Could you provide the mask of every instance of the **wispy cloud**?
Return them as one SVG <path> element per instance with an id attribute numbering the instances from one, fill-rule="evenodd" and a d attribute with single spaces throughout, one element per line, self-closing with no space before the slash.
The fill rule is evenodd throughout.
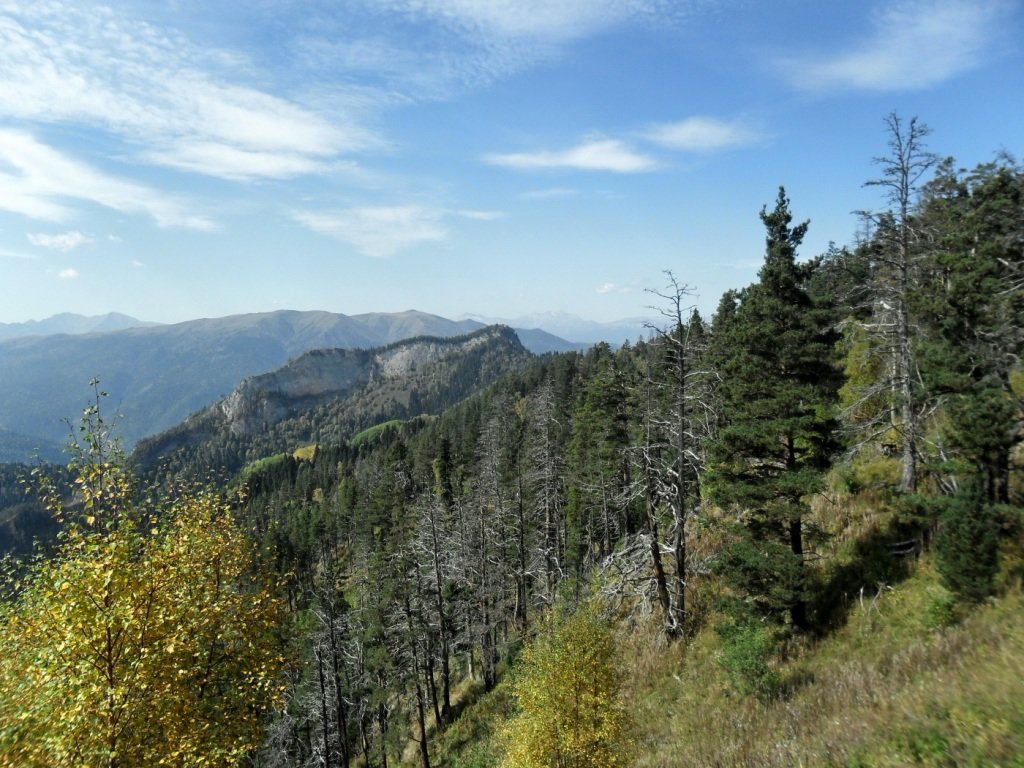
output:
<path id="1" fill-rule="evenodd" d="M 214 228 L 212 221 L 206 217 L 188 212 L 181 203 L 151 188 L 112 176 L 71 158 L 52 148 L 37 141 L 33 136 L 21 131 L 0 129 L 0 167 L 6 166 L 15 172 L 0 171 L 0 208 L 38 220 L 62 221 L 72 217 L 74 211 L 66 205 L 66 201 L 88 202 L 126 213 L 140 213 L 150 216 L 160 226 L 207 230 Z"/>
<path id="2" fill-rule="evenodd" d="M 78 271 L 73 268 L 66 268 L 58 271 L 56 276 L 60 279 L 65 280 L 71 280 L 76 279 L 80 276 Z"/>
<path id="3" fill-rule="evenodd" d="M 28 254 L 10 249 L 0 248 L 0 258 L 5 258 L 31 260 L 37 258 L 37 256 L 33 254 Z"/>
<path id="4" fill-rule="evenodd" d="M 658 163 L 651 157 L 637 152 L 620 140 L 608 138 L 588 139 L 573 148 L 557 151 L 540 151 L 529 153 L 487 154 L 483 159 L 489 164 L 522 170 L 567 169 L 589 171 L 602 171 L 620 173 L 634 173 L 654 170 Z"/>
<path id="5" fill-rule="evenodd" d="M 448 231 L 443 221 L 451 216 L 476 220 L 491 220 L 501 216 L 497 212 L 454 210 L 408 205 L 385 207 L 358 207 L 328 212 L 300 211 L 292 214 L 299 223 L 318 233 L 335 237 L 350 244 L 365 255 L 378 258 L 389 257 L 401 250 L 424 243 L 441 241 L 447 238 Z"/>
<path id="6" fill-rule="evenodd" d="M 913 0 L 889 5 L 873 17 L 871 35 L 845 51 L 781 58 L 775 64 L 796 88 L 811 91 L 838 89 L 859 89 L 879 91 L 915 90 L 931 87 L 978 65 L 984 53 L 1000 33 L 1000 23 L 1014 7 L 1009 0 Z"/>
<path id="7" fill-rule="evenodd" d="M 751 144 L 759 140 L 760 136 L 754 129 L 738 120 L 728 121 L 706 116 L 695 116 L 677 122 L 660 124 L 653 126 L 643 134 L 646 139 L 665 148 L 694 152 L 709 152 L 735 148 Z"/>
<path id="8" fill-rule="evenodd" d="M 528 191 L 521 194 L 522 198 L 528 200 L 543 200 L 575 196 L 578 194 L 578 190 L 562 187 L 554 187 L 545 189 L 533 190 Z"/>
<path id="9" fill-rule="evenodd" d="M 42 233 L 30 233 L 26 235 L 30 243 L 36 246 L 47 248 L 64 252 L 68 252 L 87 243 L 93 242 L 92 238 L 78 231 L 70 231 L 53 235 Z"/>
<path id="10" fill-rule="evenodd" d="M 633 292 L 635 288 L 629 285 L 623 285 L 612 282 L 606 282 L 596 288 L 595 292 L 599 294 L 623 294 Z"/>
<path id="11" fill-rule="evenodd" d="M 504 217 L 504 213 L 499 211 L 493 211 L 466 209 L 451 210 L 452 214 L 471 220 L 478 221 L 493 221 Z"/>
<path id="12" fill-rule="evenodd" d="M 398 40 L 378 36 L 352 37 L 352 32 L 368 25 L 364 22 L 338 26 L 338 35 L 307 36 L 301 40 L 298 55 L 308 57 L 320 66 L 336 66 L 347 72 L 357 72 L 382 86 L 374 98 L 399 95 L 402 100 L 446 99 L 521 72 L 560 55 L 573 42 L 631 24 L 655 24 L 663 26 L 686 14 L 697 2 L 693 0 L 455 0 L 354 0 L 344 5 L 403 24 L 415 23 L 417 35 Z"/>
<path id="13" fill-rule="evenodd" d="M 514 38 L 540 38 L 558 41 L 582 38 L 631 19 L 663 18 L 679 9 L 680 3 L 662 0 L 519 0 L 513 3 L 500 0 L 406 0 L 372 0 L 376 5 L 435 18 L 458 28 L 499 37 Z"/>
<path id="14" fill-rule="evenodd" d="M 111 9 L 55 0 L 47 3 L 7 3 L 0 8 L 0 116 L 35 122 L 86 124 L 120 135 L 146 161 L 213 176 L 234 179 L 292 176 L 317 171 L 338 154 L 374 144 L 378 139 L 354 121 L 329 120 L 309 108 L 244 84 L 244 70 L 225 66 L 230 57 L 197 48 L 178 34 L 115 14 Z"/>

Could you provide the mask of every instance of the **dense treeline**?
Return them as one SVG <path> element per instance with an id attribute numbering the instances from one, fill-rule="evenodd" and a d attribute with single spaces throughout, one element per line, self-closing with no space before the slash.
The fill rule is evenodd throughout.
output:
<path id="1" fill-rule="evenodd" d="M 431 765 L 436 738 L 453 724 L 471 691 L 492 690 L 520 649 L 540 630 L 519 683 L 522 723 L 551 722 L 534 695 L 548 686 L 538 669 L 554 675 L 575 650 L 572 626 L 594 626 L 596 609 L 626 617 L 655 615 L 667 644 L 677 644 L 713 621 L 722 639 L 723 667 L 739 693 L 769 697 L 777 687 L 768 660 L 786 638 L 814 638 L 843 620 L 837 597 L 905 566 L 904 554 L 933 546 L 946 586 L 967 607 L 995 591 L 1001 541 L 1020 526 L 1024 300 L 1024 168 L 1006 156 L 968 171 L 927 152 L 925 126 L 893 116 L 887 119 L 889 150 L 879 161 L 883 209 L 865 212 L 862 241 L 809 259 L 799 252 L 809 224 L 796 219 L 784 189 L 763 211 L 765 256 L 756 283 L 724 294 L 712 319 L 702 318 L 690 305 L 690 288 L 671 273 L 651 296 L 664 321 L 635 344 L 520 360 L 482 392 L 466 397 L 482 380 L 463 379 L 447 394 L 430 378 L 431 408 L 382 409 L 360 420 L 357 409 L 312 411 L 247 444 L 212 443 L 162 476 L 211 469 L 221 457 L 242 494 L 233 513 L 258 542 L 256 569 L 275 572 L 287 613 L 290 665 L 263 744 L 251 759 L 260 766 Z M 864 543 L 861 560 L 833 569 L 829 537 L 848 534 L 822 525 L 821 506 L 859 493 L 894 512 L 888 539 Z M 607 700 L 616 691 L 608 638 L 595 639 L 595 679 Z M 612 702 L 593 719 L 625 739 L 625 720 Z M 622 755 L 621 745 L 593 742 L 596 765 Z M 534 765 L 536 752 L 512 746 L 504 765 Z M 574 620 L 563 609 L 585 605 Z"/>

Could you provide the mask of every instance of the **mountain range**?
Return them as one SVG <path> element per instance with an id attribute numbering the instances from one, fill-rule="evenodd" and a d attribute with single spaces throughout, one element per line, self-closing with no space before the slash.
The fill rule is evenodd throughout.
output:
<path id="1" fill-rule="evenodd" d="M 73 313 L 61 313 L 39 321 L 34 320 L 18 323 L 0 323 L 0 341 L 29 336 L 43 336 L 59 334 L 74 334 L 101 333 L 122 330 L 126 328 L 152 326 L 158 324 L 141 320 L 119 313 L 111 313 L 95 316 L 85 316 Z"/>
<path id="2" fill-rule="evenodd" d="M 67 315 L 36 323 L 12 324 L 0 328 L 0 365 L 4 385 L 0 390 L 0 455 L 6 461 L 29 460 L 36 451 L 42 456 L 52 456 L 69 433 L 64 420 L 74 420 L 89 401 L 88 381 L 97 378 L 119 420 L 118 432 L 128 449 L 142 438 L 168 429 L 232 391 L 244 378 L 272 371 L 307 351 L 321 349 L 363 349 L 386 346 L 402 339 L 421 336 L 446 337 L 463 335 L 485 326 L 471 319 L 455 321 L 418 311 L 348 315 L 318 311 L 284 310 L 162 325 L 145 324 L 120 314 L 95 318 Z M 537 329 L 516 331 L 524 346 L 535 354 L 583 347 Z M 111 327 L 124 326 L 112 331 L 74 329 Z"/>
<path id="3" fill-rule="evenodd" d="M 359 431 L 385 423 L 436 415 L 514 369 L 525 365 L 532 357 L 513 330 L 504 326 L 489 326 L 465 335 L 446 338 L 419 336 L 374 349 L 318 349 L 307 352 L 278 369 L 244 379 L 231 393 L 192 415 L 176 427 L 138 442 L 131 459 L 141 469 L 189 470 L 192 475 L 238 471 L 246 461 L 295 450 L 307 444 L 338 444 L 352 439 Z"/>
<path id="4" fill-rule="evenodd" d="M 461 318 L 488 324 L 499 324 L 521 329 L 541 329 L 545 332 L 577 343 L 589 345 L 605 341 L 616 348 L 624 342 L 633 342 L 640 338 L 649 338 L 651 324 L 660 325 L 664 323 L 653 318 L 635 317 L 606 322 L 588 320 L 567 312 L 554 311 L 527 314 L 513 318 L 505 318 L 475 314 L 466 314 Z"/>

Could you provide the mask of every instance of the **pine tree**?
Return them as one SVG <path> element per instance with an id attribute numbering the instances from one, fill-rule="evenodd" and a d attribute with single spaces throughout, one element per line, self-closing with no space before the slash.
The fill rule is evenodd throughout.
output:
<path id="1" fill-rule="evenodd" d="M 938 568 L 944 584 L 961 600 L 968 603 L 978 603 L 993 593 L 999 566 L 999 542 L 1000 522 L 997 512 L 987 501 L 982 487 L 977 483 L 969 481 L 961 491 L 949 499 L 941 516 L 937 545 Z"/>
<path id="2" fill-rule="evenodd" d="M 834 447 L 833 407 L 836 397 L 836 371 L 831 357 L 835 338 L 831 325 L 831 312 L 813 302 L 806 288 L 817 263 L 797 264 L 796 253 L 807 229 L 807 222 L 794 226 L 784 190 L 780 189 L 774 210 L 760 212 L 767 230 L 765 262 L 759 273 L 759 281 L 739 293 L 730 312 L 719 312 L 712 332 L 713 358 L 718 361 L 721 384 L 719 395 L 722 427 L 711 449 L 712 469 L 710 498 L 736 520 L 736 538 L 723 552 L 720 568 L 735 589 L 767 615 L 778 617 L 787 612 L 795 629 L 806 629 L 807 576 L 803 564 L 808 533 L 805 526 L 809 497 L 819 491 Z"/>

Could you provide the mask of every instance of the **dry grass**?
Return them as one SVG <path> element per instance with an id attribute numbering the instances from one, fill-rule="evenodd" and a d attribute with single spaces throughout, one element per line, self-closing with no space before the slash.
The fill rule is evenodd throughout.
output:
<path id="1" fill-rule="evenodd" d="M 780 668 L 789 691 L 769 703 L 732 694 L 717 666 L 718 643 L 713 632 L 703 632 L 685 649 L 660 650 L 654 633 L 635 634 L 628 646 L 630 693 L 640 726 L 638 768 L 676 768 L 680 766 L 970 766 L 1024 765 L 1024 600 L 1019 589 L 977 610 L 960 625 L 935 630 L 929 627 L 930 608 L 941 590 L 927 566 L 901 586 L 883 592 L 876 602 L 856 606 L 844 628 L 823 642 L 790 647 L 790 661 Z"/>
<path id="2" fill-rule="evenodd" d="M 783 685 L 776 698 L 764 701 L 734 693 L 718 661 L 723 645 L 714 629 L 713 598 L 718 588 L 713 577 L 705 582 L 693 607 L 704 616 L 704 628 L 684 643 L 667 644 L 656 613 L 620 623 L 625 689 L 637 726 L 635 768 L 844 766 L 852 768 L 1024 766 L 1024 534 L 1007 546 L 1001 583 L 1005 593 L 959 618 L 952 614 L 949 594 L 941 587 L 929 555 L 893 565 L 888 554 L 894 516 L 878 494 L 863 491 L 855 495 L 837 493 L 815 505 L 814 518 L 832 535 L 818 563 L 823 584 L 834 579 L 828 594 L 841 605 L 826 637 L 790 640 L 775 666 Z M 460 768 L 486 768 L 497 764 L 495 750 L 488 743 L 497 721 L 508 714 L 511 704 L 504 686 L 469 705 L 456 723 L 431 746 L 440 764 Z"/>

